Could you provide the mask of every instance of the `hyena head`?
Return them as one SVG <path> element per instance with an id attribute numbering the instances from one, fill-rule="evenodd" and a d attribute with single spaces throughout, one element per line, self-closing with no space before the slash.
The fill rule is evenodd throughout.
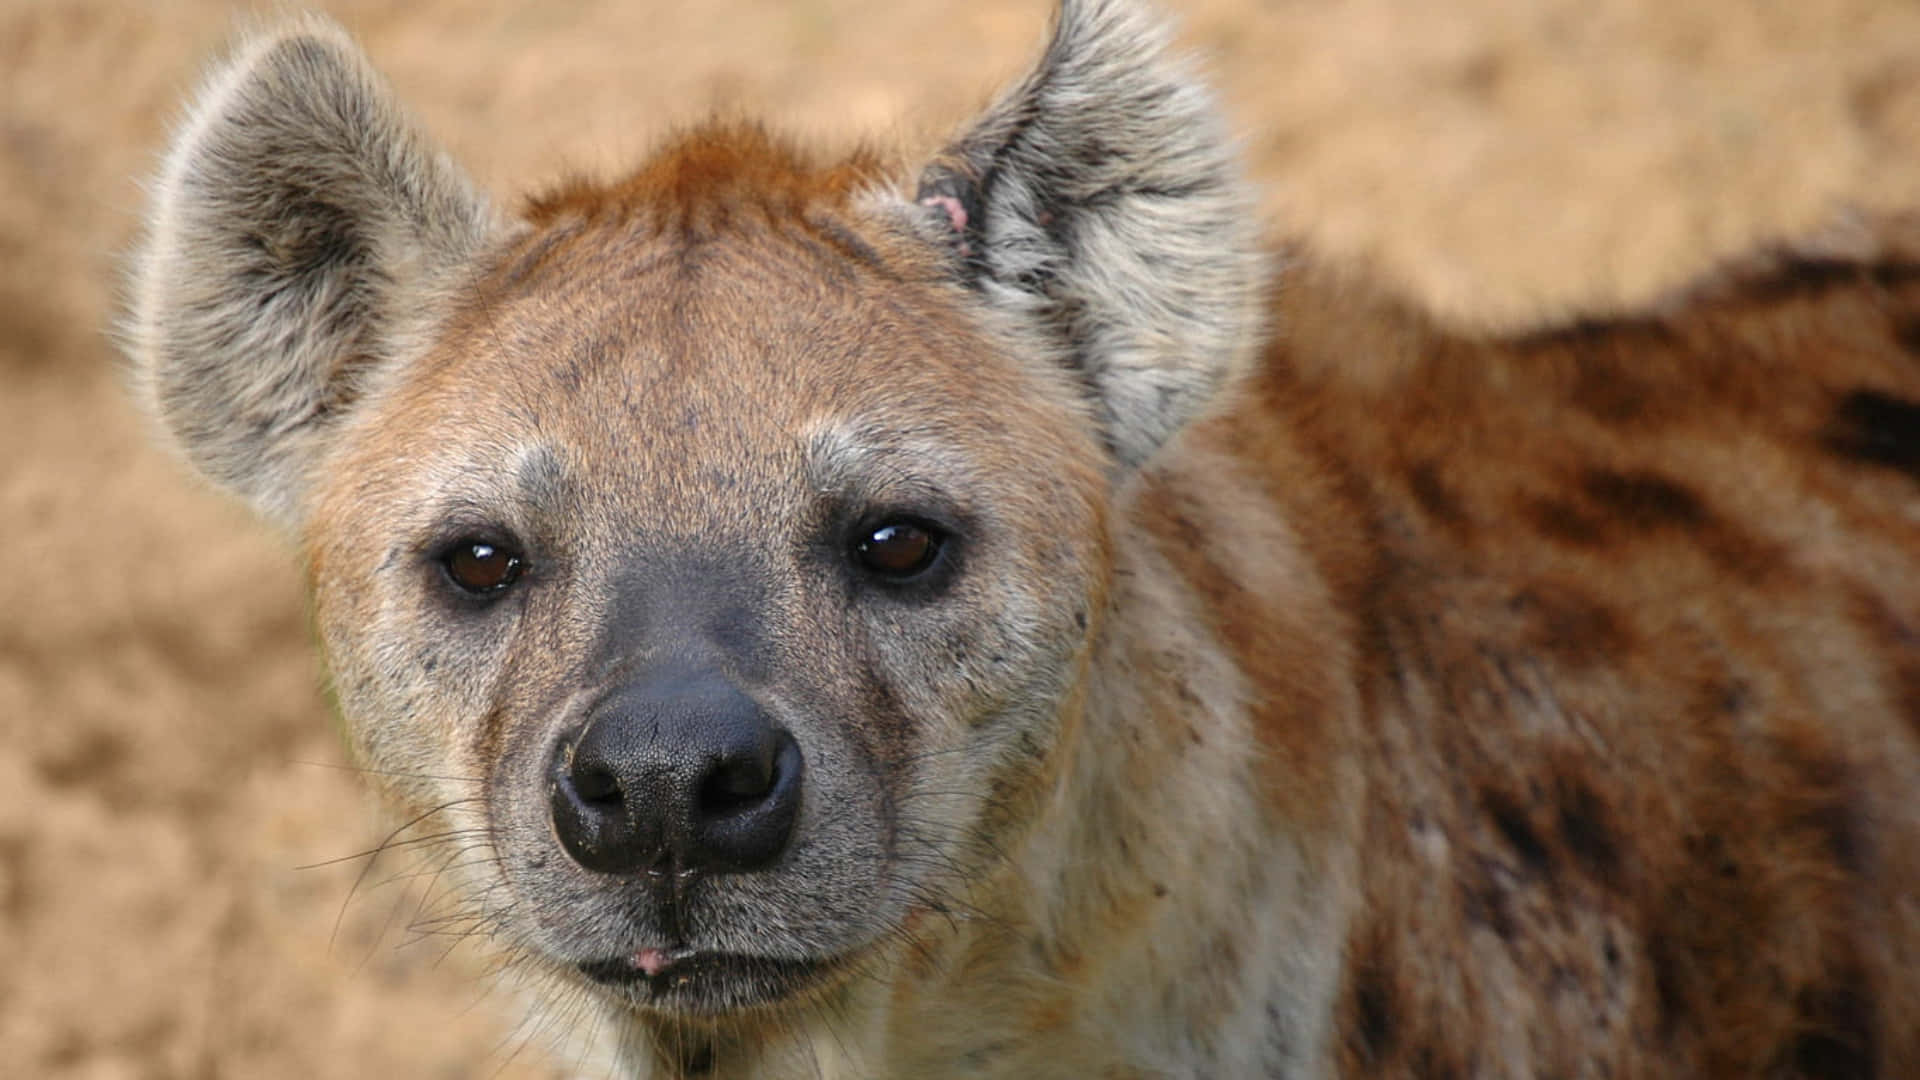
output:
<path id="1" fill-rule="evenodd" d="M 300 537 L 337 699 L 358 753 L 407 808 L 471 843 L 461 890 L 504 939 L 536 965 L 644 1015 L 749 1016 L 823 994 L 882 963 L 916 913 L 968 892 L 1063 798 L 1062 763 L 1088 741 L 1078 702 L 1109 574 L 1107 510 L 1129 474 L 1208 401 L 1250 349 L 1260 274 L 1246 198 L 1207 96 L 1159 52 L 1159 29 L 1118 2 L 1067 4 L 1036 68 L 904 189 L 877 155 L 818 161 L 747 125 L 697 127 L 614 185 L 575 184 L 500 214 L 416 132 L 342 32 L 312 19 L 246 41 L 198 97 L 165 164 L 132 284 L 128 347 L 144 399 L 186 458 Z"/>

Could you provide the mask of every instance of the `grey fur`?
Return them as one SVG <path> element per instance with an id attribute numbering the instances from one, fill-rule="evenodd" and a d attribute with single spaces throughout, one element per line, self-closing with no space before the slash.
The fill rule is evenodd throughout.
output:
<path id="1" fill-rule="evenodd" d="M 994 306 L 1012 315 L 1088 381 L 1111 447 L 1124 465 L 1137 465 L 1197 412 L 1257 348 L 1265 265 L 1252 196 L 1240 173 L 1230 138 L 1208 90 L 1166 48 L 1167 28 L 1127 0 L 1071 0 L 1060 7 L 1049 46 L 1036 69 L 1004 96 L 924 173 L 919 196 L 955 198 L 968 211 L 963 258 L 972 282 Z"/>
<path id="2" fill-rule="evenodd" d="M 487 202 L 449 160 L 426 144 L 348 36 L 331 22 L 311 16 L 243 42 L 210 76 L 187 113 L 155 185 L 147 238 L 131 260 L 131 306 L 122 330 L 139 394 L 187 459 L 281 524 L 293 525 L 306 471 L 331 418 L 359 393 L 358 376 L 398 351 L 429 296 L 467 266 L 495 229 Z"/>

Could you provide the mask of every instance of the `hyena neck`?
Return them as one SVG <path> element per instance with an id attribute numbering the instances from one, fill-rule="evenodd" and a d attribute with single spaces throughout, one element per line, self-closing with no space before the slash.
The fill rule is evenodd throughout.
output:
<path id="1" fill-rule="evenodd" d="M 1257 495 L 1264 482 L 1213 434 L 1199 431 L 1129 483 L 1114 518 L 1115 575 L 1093 652 L 1088 687 L 1050 810 L 1011 855 L 1005 877 L 974 897 L 980 912 L 962 924 L 937 960 L 945 985 L 919 999 L 942 1002 L 949 1015 L 894 1019 L 896 1041 L 948 1062 L 991 1052 L 996 1060 L 982 1075 L 1099 1075 L 1105 1070 L 1141 1069 L 1156 1075 L 1307 1075 L 1326 1059 L 1314 1033 L 1327 1029 L 1351 884 L 1352 823 L 1329 808 L 1356 805 L 1357 772 L 1343 742 L 1355 711 L 1342 626 L 1320 574 L 1276 504 Z M 1274 651 L 1297 651 L 1297 661 L 1275 665 Z M 930 1055 L 921 1070 L 900 1075 L 940 1075 Z"/>

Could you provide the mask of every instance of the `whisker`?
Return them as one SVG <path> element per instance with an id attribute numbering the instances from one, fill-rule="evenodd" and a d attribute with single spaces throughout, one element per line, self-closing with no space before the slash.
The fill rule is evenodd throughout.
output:
<path id="1" fill-rule="evenodd" d="M 398 841 L 388 840 L 373 848 L 351 854 L 309 863 L 297 865 L 291 869 L 301 871 L 318 869 L 364 858 L 371 858 L 390 850 L 399 850 L 416 846 L 423 846 L 468 834 L 483 831 L 475 829 L 461 829 Z"/>
<path id="2" fill-rule="evenodd" d="M 483 778 L 454 776 L 419 772 L 377 769 L 346 763 L 316 761 L 309 759 L 290 759 L 289 764 L 355 773 L 360 775 L 441 781 L 445 782 L 479 784 L 484 782 Z"/>

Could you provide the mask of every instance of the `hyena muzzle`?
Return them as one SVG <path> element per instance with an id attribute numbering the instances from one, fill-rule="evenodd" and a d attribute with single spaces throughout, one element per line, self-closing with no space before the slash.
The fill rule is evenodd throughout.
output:
<path id="1" fill-rule="evenodd" d="M 356 752 L 405 810 L 474 849 L 453 860 L 464 904 L 560 1002 L 591 1011 L 635 1076 L 1920 1076 L 1920 780 L 1920 243 L 1890 222 L 1724 275 L 1653 312 L 1507 340 L 1455 338 L 1357 279 L 1263 250 L 1223 124 L 1154 21 L 1124 0 L 1066 0 L 1038 65 L 940 154 L 911 175 L 877 152 L 817 158 L 747 123 L 692 127 L 616 183 L 573 182 L 504 211 L 426 142 L 344 33 L 313 18 L 245 38 L 199 94 L 163 164 L 124 328 L 138 392 L 184 457 L 299 538 L 322 647 Z"/>

